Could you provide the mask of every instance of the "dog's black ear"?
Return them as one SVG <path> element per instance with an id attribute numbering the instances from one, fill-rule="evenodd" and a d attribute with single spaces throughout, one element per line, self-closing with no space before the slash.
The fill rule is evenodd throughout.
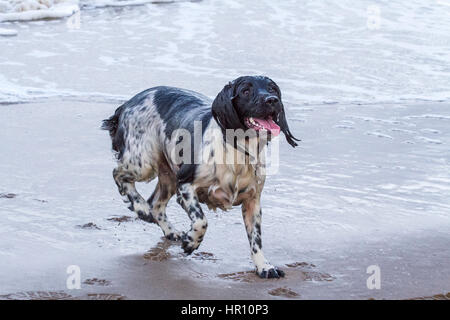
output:
<path id="1" fill-rule="evenodd" d="M 294 137 L 290 131 L 286 118 L 284 106 L 281 99 L 281 91 L 277 84 L 273 82 L 274 81 L 268 78 L 267 79 L 271 81 L 275 84 L 275 85 L 277 89 L 280 100 L 281 107 L 281 111 L 278 115 L 278 117 L 275 121 L 280 127 L 281 131 L 283 132 L 288 143 L 293 147 L 295 147 L 299 145 L 294 141 L 301 141 L 301 140 Z"/>
<path id="2" fill-rule="evenodd" d="M 287 121 L 283 104 L 280 102 L 282 106 L 282 111 L 279 113 L 278 118 L 275 122 L 279 125 L 281 130 L 284 134 L 287 141 L 292 147 L 295 147 L 299 145 L 294 141 L 301 141 L 293 136 L 289 129 Z"/>
<path id="3" fill-rule="evenodd" d="M 233 101 L 235 97 L 235 90 L 237 85 L 237 81 L 233 81 L 226 85 L 222 90 L 217 96 L 213 102 L 212 107 L 212 115 L 219 125 L 224 133 L 226 129 L 245 129 L 245 128 L 234 106 Z"/>

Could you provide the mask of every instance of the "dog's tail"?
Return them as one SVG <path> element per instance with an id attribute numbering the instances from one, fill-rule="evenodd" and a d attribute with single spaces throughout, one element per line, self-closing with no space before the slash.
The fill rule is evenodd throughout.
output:
<path id="1" fill-rule="evenodd" d="M 116 152 L 120 152 L 120 141 L 117 140 L 122 140 L 117 136 L 117 132 L 119 127 L 119 120 L 122 113 L 124 109 L 124 105 L 123 105 L 116 109 L 116 110 L 114 114 L 109 118 L 102 121 L 101 129 L 110 131 L 109 132 L 110 136 L 112 140 L 112 147 Z"/>
<path id="2" fill-rule="evenodd" d="M 123 105 L 116 109 L 115 114 L 110 117 L 109 118 L 102 121 L 101 129 L 110 131 L 109 132 L 112 139 L 115 135 L 116 135 L 119 124 L 119 118 L 123 111 Z"/>

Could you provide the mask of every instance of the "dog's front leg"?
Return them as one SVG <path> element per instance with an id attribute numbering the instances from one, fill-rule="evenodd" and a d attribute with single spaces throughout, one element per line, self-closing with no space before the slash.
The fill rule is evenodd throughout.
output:
<path id="1" fill-rule="evenodd" d="M 250 246 L 252 259 L 256 267 L 257 274 L 262 278 L 275 278 L 284 277 L 284 272 L 271 265 L 265 258 L 262 250 L 261 227 L 261 223 L 262 213 L 259 199 L 255 198 L 251 198 L 243 202 L 242 207 L 242 212 Z"/>
<path id="2" fill-rule="evenodd" d="M 187 213 L 191 221 L 191 229 L 187 232 L 183 232 L 181 237 L 182 243 L 182 247 L 185 253 L 190 254 L 199 247 L 202 241 L 207 228 L 207 221 L 201 208 L 200 204 L 193 188 L 191 184 L 186 183 L 178 187 L 177 192 L 177 201 L 183 208 Z"/>

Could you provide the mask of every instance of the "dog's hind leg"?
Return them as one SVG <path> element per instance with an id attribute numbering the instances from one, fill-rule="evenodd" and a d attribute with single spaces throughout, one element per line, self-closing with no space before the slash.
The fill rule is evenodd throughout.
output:
<path id="1" fill-rule="evenodd" d="M 113 176 L 118 188 L 119 192 L 123 197 L 125 202 L 131 202 L 129 209 L 137 214 L 139 218 L 143 220 L 152 223 L 157 222 L 154 220 L 150 210 L 150 206 L 138 192 L 135 187 L 135 183 L 138 179 L 134 173 L 126 170 L 124 170 L 119 167 L 113 170 Z"/>
<path id="2" fill-rule="evenodd" d="M 148 200 L 148 202 L 153 219 L 161 228 L 166 238 L 170 240 L 179 240 L 181 235 L 173 226 L 169 221 L 166 214 L 166 210 L 167 204 L 172 196 L 174 195 L 176 186 L 173 178 L 172 180 L 172 175 L 165 172 L 160 171 L 158 179 L 158 183 L 152 195 Z"/>
<path id="3" fill-rule="evenodd" d="M 191 220 L 191 229 L 187 232 L 183 232 L 181 239 L 182 241 L 182 247 L 186 254 L 190 254 L 199 247 L 202 241 L 207 228 L 207 221 L 193 188 L 189 183 L 185 183 L 180 186 L 177 190 L 177 201 L 183 208 L 187 212 L 189 217 Z"/>

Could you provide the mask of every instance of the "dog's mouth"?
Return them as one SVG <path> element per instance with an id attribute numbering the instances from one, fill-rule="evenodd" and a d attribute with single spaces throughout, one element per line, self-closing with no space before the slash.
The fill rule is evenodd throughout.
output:
<path id="1" fill-rule="evenodd" d="M 245 122 L 246 126 L 250 129 L 253 129 L 257 131 L 261 131 L 263 130 L 268 131 L 271 135 L 276 136 L 278 136 L 280 132 L 280 128 L 275 122 L 272 118 L 271 116 L 270 116 L 265 119 L 251 117 L 245 118 Z"/>

